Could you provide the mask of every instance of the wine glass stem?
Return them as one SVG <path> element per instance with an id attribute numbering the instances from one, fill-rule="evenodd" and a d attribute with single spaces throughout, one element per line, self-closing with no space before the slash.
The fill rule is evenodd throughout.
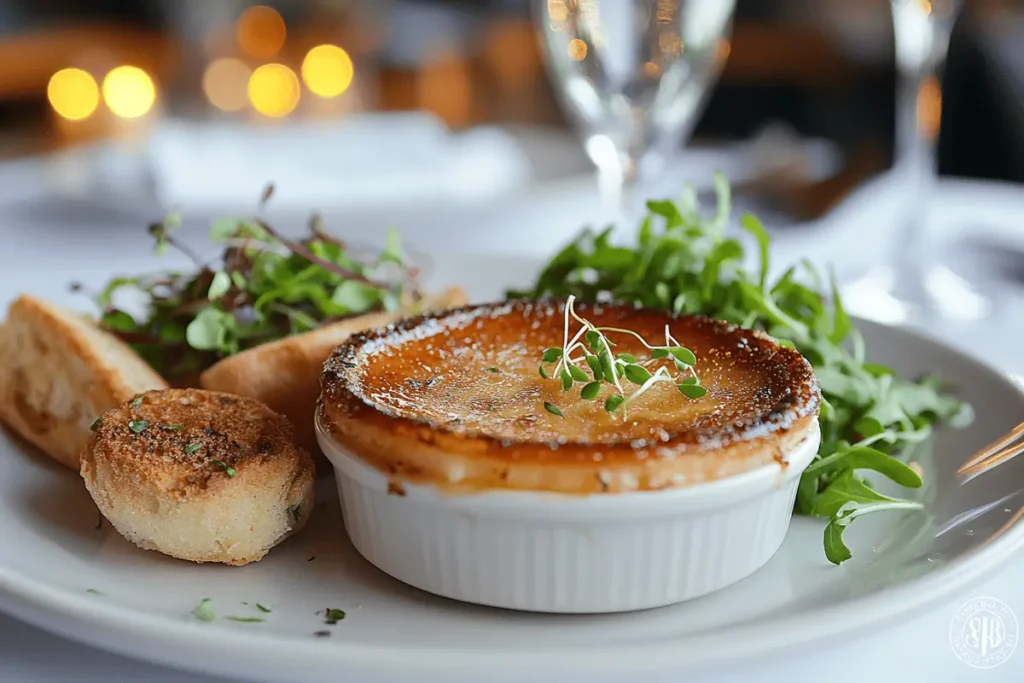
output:
<path id="1" fill-rule="evenodd" d="M 899 276 L 919 279 L 928 265 L 926 256 L 928 242 L 925 238 L 931 197 L 937 182 L 937 125 L 939 101 L 938 72 L 933 72 L 922 76 L 906 78 L 901 88 L 899 110 L 902 128 L 898 132 L 896 170 L 904 191 L 900 220 L 902 234 L 896 245 Z M 921 122 L 920 110 L 935 106 L 936 132 L 929 130 L 930 123 Z"/>
<path id="2" fill-rule="evenodd" d="M 639 212 L 638 202 L 639 196 L 637 189 L 637 165 L 632 159 L 622 155 L 620 162 L 614 165 L 604 165 L 599 167 L 598 172 L 599 191 L 608 211 L 618 230 L 623 231 L 630 230 Z"/>
<path id="3" fill-rule="evenodd" d="M 896 171 L 906 191 L 901 234 L 895 246 L 896 287 L 911 303 L 920 305 L 926 303 L 926 284 L 924 280 L 932 263 L 930 241 L 925 238 L 931 196 L 937 181 L 937 147 L 942 105 L 941 78 L 948 51 L 950 35 L 956 16 L 955 8 L 948 16 L 940 17 L 930 14 L 918 0 L 893 0 L 893 15 L 899 83 L 897 95 Z"/>

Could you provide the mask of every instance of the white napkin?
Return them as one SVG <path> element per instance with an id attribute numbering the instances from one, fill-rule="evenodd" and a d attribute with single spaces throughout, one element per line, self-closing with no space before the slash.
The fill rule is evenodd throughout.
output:
<path id="1" fill-rule="evenodd" d="M 375 204 L 479 201 L 500 195 L 526 183 L 530 176 L 528 160 L 511 137 L 496 128 L 479 128 L 453 135 L 438 119 L 418 112 L 353 116 L 334 122 L 285 122 L 272 126 L 238 122 L 192 122 L 168 119 L 154 131 L 147 149 L 156 199 L 165 207 L 186 206 L 191 210 L 254 205 L 267 183 L 275 184 L 275 208 L 322 209 Z"/>

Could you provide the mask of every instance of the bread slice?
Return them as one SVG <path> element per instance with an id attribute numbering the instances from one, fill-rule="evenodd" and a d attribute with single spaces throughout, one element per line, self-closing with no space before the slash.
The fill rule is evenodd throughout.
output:
<path id="1" fill-rule="evenodd" d="M 96 505 L 120 534 L 140 547 L 193 562 L 219 562 L 237 566 L 260 560 L 268 551 L 304 526 L 314 509 L 315 470 L 312 457 L 295 443 L 293 425 L 286 419 L 253 399 L 192 389 L 171 389 L 145 393 L 105 413 L 81 456 L 81 475 Z"/>
<path id="2" fill-rule="evenodd" d="M 465 292 L 459 288 L 451 288 L 420 302 L 417 311 L 410 308 L 397 312 L 376 312 L 341 321 L 307 333 L 268 343 L 221 360 L 201 375 L 200 384 L 203 389 L 235 394 L 256 399 L 289 418 L 295 427 L 299 443 L 311 453 L 319 452 L 314 429 L 314 412 L 320 392 L 320 375 L 324 362 L 335 348 L 355 333 L 368 329 L 385 326 L 417 312 L 435 312 L 467 303 Z"/>
<path id="3" fill-rule="evenodd" d="M 0 420 L 59 462 L 78 471 L 80 452 L 89 439 L 91 423 L 102 413 L 147 390 L 166 388 L 167 383 L 126 344 L 100 328 L 87 317 L 23 294 L 9 306 L 6 322 L 0 327 Z"/>

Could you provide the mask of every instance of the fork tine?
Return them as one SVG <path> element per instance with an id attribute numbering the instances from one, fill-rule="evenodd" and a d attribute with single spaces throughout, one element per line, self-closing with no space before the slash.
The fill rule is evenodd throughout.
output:
<path id="1" fill-rule="evenodd" d="M 995 454 L 998 451 L 1008 445 L 1019 437 L 1024 433 L 1024 422 L 1016 426 L 1011 432 L 978 452 L 967 461 L 960 466 L 957 473 L 959 474 L 972 467 Z"/>
<path id="2" fill-rule="evenodd" d="M 1024 443 L 1020 443 L 1012 447 L 998 452 L 987 459 L 975 463 L 969 466 L 965 464 L 958 470 L 957 474 L 964 478 L 964 482 L 968 481 L 992 469 L 1024 452 Z"/>

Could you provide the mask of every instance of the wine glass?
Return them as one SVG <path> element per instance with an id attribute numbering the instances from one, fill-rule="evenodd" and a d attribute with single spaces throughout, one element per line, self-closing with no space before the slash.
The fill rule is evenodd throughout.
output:
<path id="1" fill-rule="evenodd" d="M 585 151 L 597 167 L 602 199 L 624 220 L 637 208 L 637 181 L 649 178 L 663 168 L 684 135 L 691 131 L 712 82 L 716 79 L 729 52 L 729 39 L 735 0 L 534 0 L 534 17 L 543 38 L 547 66 L 565 110 L 583 136 Z"/>
<path id="2" fill-rule="evenodd" d="M 991 304 L 965 280 L 948 268 L 936 254 L 935 241 L 926 232 L 929 210 L 937 180 L 937 146 L 942 106 L 941 80 L 947 56 L 951 32 L 963 6 L 963 0 L 891 0 L 898 75 L 896 103 L 896 147 L 894 175 L 903 192 L 895 254 L 883 265 L 875 268 L 849 288 L 854 311 L 869 317 L 882 317 L 888 322 L 925 322 L 935 319 L 977 320 L 988 314 Z"/>

